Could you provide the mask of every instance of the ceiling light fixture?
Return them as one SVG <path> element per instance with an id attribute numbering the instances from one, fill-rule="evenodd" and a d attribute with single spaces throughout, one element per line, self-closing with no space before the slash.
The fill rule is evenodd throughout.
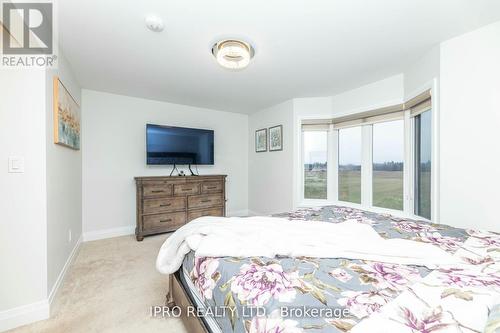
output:
<path id="1" fill-rule="evenodd" d="M 255 53 L 253 48 L 250 44 L 243 41 L 231 39 L 222 40 L 214 44 L 212 48 L 212 53 L 220 65 L 226 68 L 235 70 L 244 68 L 248 66 Z"/>

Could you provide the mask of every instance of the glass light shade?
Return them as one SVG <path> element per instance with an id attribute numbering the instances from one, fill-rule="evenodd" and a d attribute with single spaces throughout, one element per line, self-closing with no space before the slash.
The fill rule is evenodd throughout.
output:
<path id="1" fill-rule="evenodd" d="M 247 43 L 242 41 L 234 40 L 225 40 L 215 43 L 212 49 L 212 52 L 218 63 L 222 66 L 229 69 L 242 69 L 248 66 L 249 63 L 254 54 L 253 48 Z"/>

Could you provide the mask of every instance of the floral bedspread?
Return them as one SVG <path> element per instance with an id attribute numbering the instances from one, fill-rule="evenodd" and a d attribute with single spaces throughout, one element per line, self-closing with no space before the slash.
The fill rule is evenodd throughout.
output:
<path id="1" fill-rule="evenodd" d="M 351 219 L 370 225 L 384 238 L 402 238 L 433 244 L 453 254 L 462 251 L 464 260 L 471 265 L 479 265 L 490 269 L 481 269 L 481 277 L 460 271 L 430 270 L 424 267 L 337 258 L 267 258 L 263 257 L 243 258 L 226 257 L 218 258 L 196 257 L 191 253 L 185 258 L 183 266 L 209 309 L 215 309 L 214 316 L 223 332 L 273 333 L 320 332 L 347 332 L 374 313 L 378 313 L 399 296 L 414 291 L 411 287 L 422 281 L 432 273 L 438 276 L 445 297 L 467 299 L 474 296 L 466 288 L 478 285 L 488 288 L 500 288 L 500 270 L 490 268 L 495 262 L 489 254 L 500 253 L 500 238 L 499 234 L 461 229 L 364 211 L 340 206 L 328 206 L 319 208 L 306 208 L 290 213 L 275 215 L 293 220 L 315 220 L 336 223 Z M 433 313 L 421 320 L 422 313 L 412 313 L 413 309 L 400 306 L 390 320 L 399 322 L 411 332 L 436 332 L 449 326 L 449 322 L 441 323 L 442 313 Z M 467 239 L 473 239 L 474 249 L 463 246 Z M 433 320 L 432 323 L 422 324 L 422 320 Z M 481 249 L 478 254 L 476 248 Z"/>

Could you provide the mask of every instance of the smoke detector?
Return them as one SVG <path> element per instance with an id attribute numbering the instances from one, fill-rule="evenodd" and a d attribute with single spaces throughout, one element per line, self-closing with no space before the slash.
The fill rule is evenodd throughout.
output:
<path id="1" fill-rule="evenodd" d="M 149 29 L 154 32 L 160 32 L 164 30 L 164 23 L 162 19 L 157 16 L 153 15 L 149 15 L 151 16 L 147 16 L 145 20 L 146 25 L 148 28 Z"/>

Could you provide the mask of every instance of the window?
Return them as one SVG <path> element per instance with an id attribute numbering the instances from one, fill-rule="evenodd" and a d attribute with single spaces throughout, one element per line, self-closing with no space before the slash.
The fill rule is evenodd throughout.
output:
<path id="1" fill-rule="evenodd" d="M 327 199 L 327 155 L 328 131 L 303 131 L 304 155 L 304 199 Z"/>
<path id="2" fill-rule="evenodd" d="M 415 169 L 414 204 L 415 215 L 431 219 L 431 154 L 432 150 L 431 139 L 432 138 L 431 133 L 431 111 L 429 110 L 414 117 L 415 139 L 415 154 L 414 158 L 415 162 L 414 169 Z"/>
<path id="3" fill-rule="evenodd" d="M 343 201 L 361 204 L 361 159 L 362 149 L 361 126 L 348 128 L 338 130 L 339 147 L 338 182 L 338 197 L 340 201 Z"/>
<path id="4" fill-rule="evenodd" d="M 432 211 L 432 168 L 436 167 L 436 161 L 432 161 L 432 153 L 434 146 L 432 139 L 433 132 L 431 91 L 428 90 L 401 104 L 341 116 L 331 119 L 304 119 L 302 123 L 302 174 L 303 192 L 298 194 L 305 199 L 324 200 L 329 203 L 349 206 L 350 203 L 378 212 L 403 213 L 407 216 L 427 218 L 431 221 Z"/>
<path id="5" fill-rule="evenodd" d="M 404 156 L 404 120 L 397 120 L 373 124 L 373 174 L 372 178 L 373 184 L 372 188 L 373 194 L 373 206 L 398 210 L 403 210 L 404 205 L 403 202 L 404 178 L 403 174 Z"/>

